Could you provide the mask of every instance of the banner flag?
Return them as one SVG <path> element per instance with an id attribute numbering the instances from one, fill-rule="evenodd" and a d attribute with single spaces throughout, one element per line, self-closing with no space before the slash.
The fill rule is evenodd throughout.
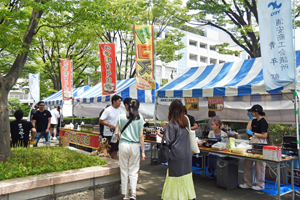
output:
<path id="1" fill-rule="evenodd" d="M 100 54 L 101 71 L 102 87 L 102 93 L 103 95 L 107 95 L 112 94 L 116 92 L 116 63 L 115 50 L 115 46 L 114 42 L 109 44 L 99 44 Z"/>
<path id="2" fill-rule="evenodd" d="M 263 69 L 263 74 L 265 85 L 267 91 L 279 88 L 284 86 L 294 81 L 295 76 L 294 73 L 294 56 L 292 16 L 291 1 L 289 0 L 259 0 L 258 3 L 259 30 L 260 32 L 260 44 L 262 61 Z"/>
<path id="3" fill-rule="evenodd" d="M 40 73 L 35 74 L 29 73 L 29 87 L 30 93 L 35 103 L 39 102 L 40 98 Z"/>
<path id="4" fill-rule="evenodd" d="M 72 89 L 73 80 L 72 77 L 72 61 L 68 60 L 65 60 L 61 59 L 61 73 L 62 91 L 62 100 L 65 101 L 70 100 L 73 98 Z"/>
<path id="5" fill-rule="evenodd" d="M 134 25 L 135 46 L 136 52 L 136 76 L 137 82 L 136 80 L 138 90 L 148 90 L 155 89 L 154 68 L 154 39 L 153 33 L 154 33 L 152 25 Z"/>

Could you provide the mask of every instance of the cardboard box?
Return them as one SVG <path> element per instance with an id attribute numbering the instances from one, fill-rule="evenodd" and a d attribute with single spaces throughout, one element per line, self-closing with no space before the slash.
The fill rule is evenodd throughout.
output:
<path id="1" fill-rule="evenodd" d="M 59 146 L 62 147 L 69 146 L 69 137 L 61 136 L 59 138 Z"/>

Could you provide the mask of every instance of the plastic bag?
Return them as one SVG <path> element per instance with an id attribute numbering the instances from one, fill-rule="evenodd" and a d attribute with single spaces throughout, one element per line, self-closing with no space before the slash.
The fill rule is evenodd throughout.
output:
<path id="1" fill-rule="evenodd" d="M 229 140 L 229 144 L 228 151 L 231 152 L 232 152 L 232 149 L 235 148 L 235 138 L 230 137 Z"/>
<path id="2" fill-rule="evenodd" d="M 113 143 L 117 143 L 118 140 L 116 136 L 114 135 L 116 134 L 113 134 L 110 142 Z"/>

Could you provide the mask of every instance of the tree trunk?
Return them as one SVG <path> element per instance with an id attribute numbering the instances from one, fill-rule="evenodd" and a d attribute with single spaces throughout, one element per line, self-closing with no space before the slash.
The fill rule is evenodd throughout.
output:
<path id="1" fill-rule="evenodd" d="M 37 27 L 38 23 L 37 19 L 41 18 L 42 11 L 33 10 L 26 32 L 23 39 L 24 45 L 21 47 L 28 51 L 22 53 L 17 56 L 10 70 L 6 76 L 2 76 L 0 73 L 0 139 L 0 161 L 6 162 L 7 157 L 11 155 L 10 146 L 10 126 L 8 112 L 7 97 L 10 90 L 16 82 L 20 75 L 22 71 L 25 64 L 32 41 L 35 34 L 35 30 Z M 40 2 L 40 0 L 36 0 L 36 2 Z"/>
<path id="2" fill-rule="evenodd" d="M 6 161 L 7 157 L 11 155 L 10 146 L 10 125 L 8 111 L 8 105 L 7 107 L 8 102 L 7 98 L 8 94 L 7 90 L 3 87 L 1 87 L 0 94 L 0 135 L 1 139 L 0 140 L 0 161 Z"/>

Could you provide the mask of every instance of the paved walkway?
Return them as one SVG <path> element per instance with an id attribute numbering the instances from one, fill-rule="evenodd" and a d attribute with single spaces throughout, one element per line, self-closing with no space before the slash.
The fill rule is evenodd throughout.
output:
<path id="1" fill-rule="evenodd" d="M 273 200 L 277 199 L 277 196 L 273 196 L 260 191 L 256 191 L 249 189 L 242 189 L 238 188 L 228 191 L 224 189 L 217 187 L 216 180 L 205 179 L 197 174 L 193 174 L 194 185 L 196 192 L 197 200 L 205 199 L 210 200 L 269 200 Z M 141 168 L 140 175 L 142 182 L 141 184 L 138 184 L 137 193 L 138 200 L 157 200 L 161 199 L 161 195 L 163 187 L 167 169 L 167 167 L 162 165 L 150 165 L 149 152 L 145 152 L 147 157 L 145 162 L 141 162 Z M 291 200 L 291 194 L 282 196 L 282 200 Z"/>
<path id="2" fill-rule="evenodd" d="M 194 184 L 196 192 L 197 200 L 203 199 L 212 200 L 273 200 L 277 199 L 277 196 L 273 196 L 260 191 L 256 191 L 249 189 L 242 189 L 238 188 L 228 191 L 224 189 L 217 187 L 216 180 L 211 180 L 208 178 L 205 179 L 200 176 L 202 175 L 194 174 L 193 175 Z M 146 152 L 146 160 L 141 163 L 140 177 L 142 181 L 137 188 L 137 200 L 160 200 L 166 174 L 167 167 L 162 165 L 150 165 L 150 152 Z M 281 197 L 282 200 L 291 200 L 291 194 L 288 194 Z M 51 146 L 58 145 L 58 141 L 51 140 Z M 43 146 L 44 139 L 42 138 L 37 146 Z"/>

